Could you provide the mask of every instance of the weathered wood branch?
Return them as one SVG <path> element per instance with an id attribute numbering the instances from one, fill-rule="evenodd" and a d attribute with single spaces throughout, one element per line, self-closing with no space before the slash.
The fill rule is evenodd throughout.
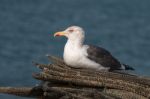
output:
<path id="1" fill-rule="evenodd" d="M 31 88 L 21 87 L 23 88 L 4 87 L 0 87 L 0 93 L 14 94 L 15 95 L 29 97 L 36 97 L 42 99 L 48 99 L 52 98 L 59 99 L 68 99 L 72 98 L 79 99 L 146 99 L 150 98 L 150 80 L 149 78 L 141 77 L 133 75 L 119 73 L 113 72 L 108 72 L 98 71 L 83 69 L 72 68 L 64 63 L 62 59 L 52 56 L 48 56 L 49 60 L 52 61 L 52 64 L 44 64 L 34 63 L 36 66 L 42 70 L 40 73 L 34 73 L 33 76 L 34 78 L 39 80 L 43 82 L 38 86 Z"/>
<path id="2" fill-rule="evenodd" d="M 43 92 L 43 90 L 39 87 L 32 87 L 34 88 L 30 87 L 24 87 L 18 88 L 20 87 L 16 88 L 18 87 L 0 87 L 0 93 L 4 93 L 9 94 L 20 96 L 27 97 L 38 97 L 42 96 Z"/>

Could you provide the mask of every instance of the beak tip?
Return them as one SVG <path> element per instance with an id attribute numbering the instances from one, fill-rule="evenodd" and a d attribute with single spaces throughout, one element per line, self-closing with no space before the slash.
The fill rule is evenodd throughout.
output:
<path id="1" fill-rule="evenodd" d="M 64 32 L 56 32 L 54 35 L 54 37 L 59 36 L 64 36 Z"/>
<path id="2" fill-rule="evenodd" d="M 54 37 L 59 36 L 59 34 L 54 34 Z"/>

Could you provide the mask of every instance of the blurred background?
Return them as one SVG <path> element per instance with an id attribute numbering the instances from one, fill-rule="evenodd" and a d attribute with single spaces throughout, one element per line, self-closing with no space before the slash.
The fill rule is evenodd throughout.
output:
<path id="1" fill-rule="evenodd" d="M 130 65 L 136 69 L 136 73 L 146 76 L 150 76 L 150 10 L 150 0 L 0 0 L 0 86 L 33 86 L 38 82 L 31 77 L 32 73 L 38 71 L 38 69 L 32 65 L 32 61 L 37 61 L 41 63 L 49 63 L 45 55 L 47 54 L 56 55 L 62 57 L 63 53 L 63 48 L 67 38 L 54 38 L 53 35 L 54 32 L 62 30 L 72 25 L 76 25 L 80 26 L 84 28 L 86 32 L 86 43 L 93 44 L 104 47 L 108 50 L 116 57 L 122 62 Z M 0 99 L 28 99 L 9 95 L 0 94 Z"/>

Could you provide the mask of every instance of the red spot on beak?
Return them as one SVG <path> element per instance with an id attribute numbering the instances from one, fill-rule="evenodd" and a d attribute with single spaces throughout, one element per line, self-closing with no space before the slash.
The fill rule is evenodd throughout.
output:
<path id="1" fill-rule="evenodd" d="M 60 34 L 56 34 L 55 36 L 62 36 Z"/>
<path id="2" fill-rule="evenodd" d="M 56 32 L 54 35 L 54 37 L 59 36 L 65 36 L 65 33 L 63 32 Z"/>

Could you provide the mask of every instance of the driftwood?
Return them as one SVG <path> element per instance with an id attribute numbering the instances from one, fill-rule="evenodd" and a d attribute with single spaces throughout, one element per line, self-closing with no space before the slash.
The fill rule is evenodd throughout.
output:
<path id="1" fill-rule="evenodd" d="M 41 84 L 37 86 L 35 86 L 31 88 L 23 87 L 19 88 L 7 87 L 0 87 L 0 93 L 4 93 L 9 94 L 26 97 L 34 97 L 40 99 L 92 99 L 149 99 L 150 97 L 150 80 L 149 78 L 141 77 L 133 75 L 119 73 L 111 72 L 106 72 L 102 71 L 100 72 L 91 70 L 81 69 L 72 68 L 68 66 L 64 63 L 62 59 L 52 56 L 48 56 L 48 57 L 52 63 L 53 64 L 44 64 L 34 63 L 37 67 L 41 69 L 41 73 L 34 73 L 33 76 L 36 79 L 40 80 Z"/>

